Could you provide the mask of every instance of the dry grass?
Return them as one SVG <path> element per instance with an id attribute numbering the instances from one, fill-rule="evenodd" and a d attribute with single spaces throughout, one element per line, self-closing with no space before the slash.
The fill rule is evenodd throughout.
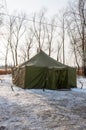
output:
<path id="1" fill-rule="evenodd" d="M 77 75 L 82 76 L 83 76 L 83 70 L 81 69 L 79 70 L 77 70 Z"/>
<path id="2" fill-rule="evenodd" d="M 11 74 L 11 69 L 6 70 L 4 69 L 0 69 L 0 75 L 9 74 Z"/>

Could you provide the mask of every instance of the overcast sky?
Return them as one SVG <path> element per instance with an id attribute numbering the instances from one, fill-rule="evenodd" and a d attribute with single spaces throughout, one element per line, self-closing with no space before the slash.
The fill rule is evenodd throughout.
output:
<path id="1" fill-rule="evenodd" d="M 28 14 L 39 11 L 40 9 L 44 7 L 48 9 L 48 13 L 52 15 L 56 14 L 58 11 L 59 10 L 66 7 L 69 0 L 6 0 L 7 4 L 7 7 L 9 11 L 9 13 L 11 13 L 15 10 L 19 11 L 20 13 L 20 11 L 25 12 Z"/>

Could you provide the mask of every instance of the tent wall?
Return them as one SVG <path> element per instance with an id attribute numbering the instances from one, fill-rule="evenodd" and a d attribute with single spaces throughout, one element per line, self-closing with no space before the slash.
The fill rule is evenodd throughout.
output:
<path id="1" fill-rule="evenodd" d="M 37 89 L 41 88 L 40 89 L 44 87 L 45 84 L 46 74 L 47 71 L 46 70 L 48 69 L 39 67 L 28 66 L 30 67 L 26 66 L 25 69 L 25 88 L 30 88 L 30 89 L 34 88 L 35 89 L 36 88 Z"/>
<path id="2" fill-rule="evenodd" d="M 25 88 L 31 88 L 29 89 L 35 88 L 33 89 L 37 88 L 35 89 L 40 88 L 40 89 L 42 88 L 51 89 L 55 90 L 54 89 L 68 88 L 68 70 L 66 69 L 61 69 L 63 70 L 59 69 L 54 69 L 56 68 L 51 69 L 43 67 L 36 67 L 32 66 L 34 67 L 30 66 L 29 67 L 27 66 L 26 65 L 25 76 Z"/>
<path id="3" fill-rule="evenodd" d="M 69 89 L 71 87 L 69 86 L 68 85 L 68 70 L 66 69 L 60 69 L 62 70 L 57 70 L 56 74 L 56 78 L 58 74 L 58 76 L 57 85 L 58 89 Z"/>
<path id="4" fill-rule="evenodd" d="M 12 72 L 12 76 L 13 82 L 14 84 L 21 87 L 22 88 L 24 88 L 25 76 L 25 68 L 14 68 Z"/>
<path id="5" fill-rule="evenodd" d="M 76 69 L 74 68 L 69 68 L 71 67 L 67 68 L 59 69 L 53 68 L 51 69 L 46 67 L 42 67 L 28 66 L 24 66 L 26 67 L 17 68 L 13 69 L 12 73 L 13 79 L 13 83 L 18 86 L 22 88 L 27 88 L 31 89 L 34 88 L 39 89 L 43 89 L 43 88 L 56 90 L 57 89 L 68 89 L 72 87 L 76 87 Z"/>
<path id="6" fill-rule="evenodd" d="M 77 87 L 76 78 L 76 68 L 74 68 L 68 67 L 68 85 L 72 87 L 72 88 L 75 87 L 73 88 Z"/>
<path id="7" fill-rule="evenodd" d="M 68 73 L 67 69 L 60 69 L 52 68 L 54 69 L 49 69 L 48 72 L 48 76 L 47 85 L 48 83 L 47 87 L 48 85 L 48 89 L 63 89 L 68 87 Z"/>

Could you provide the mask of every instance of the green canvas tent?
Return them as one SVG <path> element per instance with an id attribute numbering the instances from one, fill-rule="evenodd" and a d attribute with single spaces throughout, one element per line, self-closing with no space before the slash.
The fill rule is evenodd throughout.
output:
<path id="1" fill-rule="evenodd" d="M 23 88 L 34 89 L 32 88 L 37 89 L 41 89 L 43 88 L 56 90 L 57 89 L 70 89 L 72 87 L 76 87 L 76 69 L 62 64 L 58 62 L 52 58 L 50 57 L 45 53 L 41 50 L 40 52 L 28 61 L 13 69 L 13 74 L 12 72 L 13 79 L 13 83 Z"/>

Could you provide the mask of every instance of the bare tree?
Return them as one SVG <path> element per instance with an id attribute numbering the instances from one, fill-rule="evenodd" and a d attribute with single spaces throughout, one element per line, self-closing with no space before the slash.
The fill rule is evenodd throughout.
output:
<path id="1" fill-rule="evenodd" d="M 32 47 L 33 46 L 34 34 L 31 34 L 31 30 L 30 32 L 26 38 L 26 45 L 27 51 L 26 49 L 27 54 L 27 58 L 29 61 L 30 57 L 30 50 Z"/>
<path id="2" fill-rule="evenodd" d="M 80 50 L 77 44 L 77 36 L 75 27 L 73 28 L 71 28 L 71 23 L 68 21 L 66 21 L 67 25 L 67 30 L 70 41 L 71 45 L 72 45 L 71 52 L 72 56 L 74 53 L 76 63 L 79 70 L 80 65 L 79 64 L 79 55 L 81 58 L 81 55 Z"/>
<path id="3" fill-rule="evenodd" d="M 7 40 L 7 46 L 11 46 L 10 47 L 11 53 L 12 54 L 13 66 L 15 66 L 15 59 L 14 52 L 13 41 L 13 37 L 14 29 L 13 31 L 14 25 L 16 18 L 14 17 L 9 16 L 8 18 L 7 27 L 7 33 L 8 31 Z M 8 52 L 8 47 L 7 48 L 7 52 Z M 9 53 L 7 53 L 7 54 L 8 54 Z"/>
<path id="4" fill-rule="evenodd" d="M 62 61 L 64 65 L 65 63 L 65 49 L 67 45 L 65 45 L 65 40 L 66 26 L 65 18 L 66 16 L 65 11 L 63 11 L 58 18 L 58 30 L 59 30 L 58 34 L 58 38 L 57 42 L 58 40 L 57 44 L 59 44 L 58 47 L 60 50 L 57 50 L 60 52 L 57 52 L 57 60 L 58 58 L 58 54 L 60 54 L 61 52 L 62 57 Z"/>
<path id="5" fill-rule="evenodd" d="M 32 32 L 31 26 L 28 31 L 26 31 L 25 39 L 24 44 L 24 46 L 20 48 L 20 52 L 22 52 L 22 56 L 24 60 L 25 61 L 30 59 L 30 51 L 33 46 L 34 36 L 34 34 Z"/>
<path id="6" fill-rule="evenodd" d="M 8 16 L 7 18 L 8 22 L 6 22 L 7 24 L 7 28 L 6 26 L 8 34 L 7 35 L 7 49 L 9 45 L 11 53 L 11 54 L 13 65 L 14 66 L 18 65 L 18 50 L 19 52 L 18 48 L 20 43 L 20 39 L 21 40 L 23 36 L 25 31 L 25 27 L 23 23 L 24 23 L 25 17 L 25 15 L 21 15 L 19 16 L 15 17 L 17 16 Z M 8 54 L 8 51 L 7 52 Z"/>
<path id="7" fill-rule="evenodd" d="M 38 50 L 42 49 L 45 39 L 45 23 L 44 25 L 45 21 L 45 14 L 46 12 L 44 8 L 44 10 L 42 9 L 39 14 L 39 15 L 34 14 L 33 21 L 33 27 L 32 31 L 35 37 L 36 41 L 37 44 L 38 42 L 38 45 L 37 50 Z M 36 20 L 37 18 L 38 16 L 38 21 Z M 37 17 L 36 18 L 36 16 L 37 16 Z"/>
<path id="8" fill-rule="evenodd" d="M 0 3 L 0 25 L 4 24 L 3 23 L 4 14 L 3 16 L 4 12 L 5 14 L 6 5 L 5 4 L 5 0 L 3 1 L 1 0 Z"/>
<path id="9" fill-rule="evenodd" d="M 86 77 L 86 0 L 79 0 L 79 12 L 81 24 L 80 23 L 82 33 L 81 31 L 82 40 L 81 38 L 82 44 L 83 58 L 82 60 L 83 64 L 84 74 Z"/>
<path id="10" fill-rule="evenodd" d="M 46 24 L 46 34 L 47 42 L 49 51 L 49 55 L 50 57 L 52 50 L 53 52 L 52 48 L 53 50 L 52 46 L 53 42 L 53 39 L 55 39 L 56 29 L 56 25 L 55 27 L 56 21 L 55 23 L 55 18 L 54 16 L 51 20 L 50 25 L 48 25 L 47 21 Z"/>
<path id="11" fill-rule="evenodd" d="M 7 71 L 8 62 L 8 58 L 9 48 L 9 40 L 6 42 L 7 39 L 6 39 L 4 35 L 3 36 L 3 37 L 5 41 L 5 42 L 3 42 L 4 47 L 5 49 L 4 54 L 4 58 L 5 62 L 4 63 L 5 67 L 5 71 Z"/>
<path id="12" fill-rule="evenodd" d="M 71 41 L 70 39 L 71 44 L 72 43 L 73 43 L 72 46 L 73 44 L 73 49 L 75 56 L 77 60 L 76 61 L 78 65 L 79 65 L 77 61 L 78 60 L 78 56 L 81 57 L 82 61 L 82 65 L 84 69 L 84 75 L 86 75 L 85 73 L 86 71 L 86 0 L 77 0 L 76 4 L 74 6 L 74 4 L 68 7 L 70 7 L 70 8 L 67 13 L 68 17 L 67 18 L 67 23 L 69 23 L 70 25 L 67 24 L 67 26 L 70 31 L 70 35 L 72 39 L 72 42 Z"/>
<path id="13" fill-rule="evenodd" d="M 14 33 L 14 44 L 13 42 L 14 46 L 15 58 L 15 65 L 18 65 L 18 48 L 20 40 L 24 34 L 26 29 L 26 28 L 23 23 L 24 23 L 25 19 L 25 15 L 19 15 L 17 19 L 16 17 L 14 29 L 13 35 Z"/>
<path id="14" fill-rule="evenodd" d="M 57 39 L 57 46 L 56 50 L 57 54 L 57 61 L 61 61 L 61 57 L 62 49 L 62 43 L 60 43 Z"/>
<path id="15" fill-rule="evenodd" d="M 4 15 L 3 14 L 5 13 L 6 9 L 6 3 L 5 5 L 6 1 L 5 0 L 1 0 L 0 3 L 0 28 L 1 26 L 0 30 L 0 34 L 1 40 L 4 36 L 3 31 L 2 32 L 2 28 L 4 25 Z M 6 51 L 3 53 L 2 52 L 2 47 L 0 50 L 1 53 L 3 54 L 5 61 L 5 67 L 7 70 L 7 59 L 8 49 L 8 45 L 6 46 L 5 42 L 4 45 Z"/>

